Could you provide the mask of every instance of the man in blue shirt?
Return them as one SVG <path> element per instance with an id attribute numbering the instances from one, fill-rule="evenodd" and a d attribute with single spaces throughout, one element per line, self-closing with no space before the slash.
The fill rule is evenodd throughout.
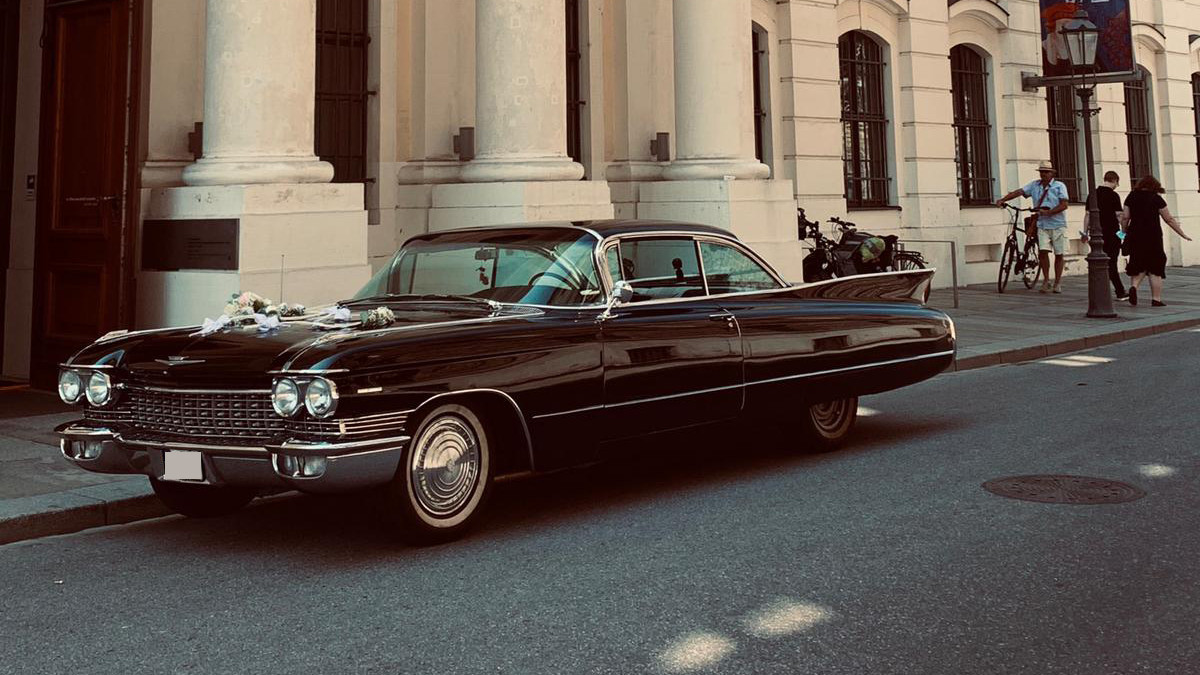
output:
<path id="1" fill-rule="evenodd" d="M 1050 162 L 1043 162 L 1038 168 L 1039 180 L 1033 181 L 1019 189 L 1009 193 L 997 201 L 997 206 L 1003 207 L 1004 203 L 1019 196 L 1027 197 L 1033 202 L 1037 217 L 1038 244 L 1040 256 L 1039 262 L 1044 282 L 1040 290 L 1041 294 L 1048 292 L 1060 293 L 1061 279 L 1065 263 L 1065 255 L 1067 243 L 1067 225 L 1065 213 L 1068 207 L 1068 194 L 1065 184 L 1054 179 L 1056 173 Z M 1049 255 L 1051 250 L 1055 253 L 1055 275 L 1052 289 L 1049 275 Z"/>

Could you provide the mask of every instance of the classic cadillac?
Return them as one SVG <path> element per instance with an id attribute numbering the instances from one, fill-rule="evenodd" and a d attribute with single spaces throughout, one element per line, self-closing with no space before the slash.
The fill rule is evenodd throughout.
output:
<path id="1" fill-rule="evenodd" d="M 416 544 L 444 541 L 461 535 L 481 514 L 495 479 L 592 463 L 630 437 L 760 415 L 774 416 L 793 426 L 797 446 L 827 448 L 844 440 L 856 419 L 857 397 L 911 384 L 942 372 L 955 358 L 955 326 L 944 313 L 925 307 L 932 270 L 865 275 L 792 286 L 729 232 L 708 225 L 626 220 L 504 226 L 440 232 L 410 239 L 357 295 L 319 313 L 236 302 L 202 327 L 112 332 L 63 363 L 57 388 L 64 401 L 83 405 L 83 419 L 58 427 L 65 458 L 91 472 L 146 474 L 156 494 L 173 510 L 192 517 L 234 512 L 266 489 L 294 489 L 313 494 L 375 489 L 400 536 Z"/>

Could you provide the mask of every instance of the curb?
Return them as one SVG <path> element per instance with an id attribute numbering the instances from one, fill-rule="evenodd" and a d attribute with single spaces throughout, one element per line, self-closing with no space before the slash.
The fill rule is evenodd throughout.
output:
<path id="1" fill-rule="evenodd" d="M 1145 325 L 1132 326 L 1122 331 L 1100 333 L 1090 336 L 1069 338 L 1041 344 L 1034 344 L 996 352 L 976 354 L 956 358 L 952 368 L 947 370 L 960 371 L 1005 364 L 1036 360 L 1074 351 L 1099 347 L 1144 337 L 1200 326 L 1200 317 L 1195 317 Z"/>
<path id="2" fill-rule="evenodd" d="M 71 533 L 103 526 L 128 523 L 164 516 L 172 513 L 152 492 L 146 480 L 142 476 L 127 480 L 75 489 L 67 491 L 0 501 L 0 545 L 24 540 Z"/>

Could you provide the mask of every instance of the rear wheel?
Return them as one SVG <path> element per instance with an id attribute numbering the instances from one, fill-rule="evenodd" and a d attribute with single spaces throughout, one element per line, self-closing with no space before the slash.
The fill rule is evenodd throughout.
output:
<path id="1" fill-rule="evenodd" d="M 492 482 L 492 466 L 488 434 L 483 419 L 468 407 L 457 404 L 446 404 L 437 407 L 424 416 L 405 451 L 394 479 L 384 490 L 385 513 L 395 526 L 400 537 L 409 543 L 420 545 L 441 543 L 461 537 L 475 522 L 489 495 Z"/>
<path id="2" fill-rule="evenodd" d="M 821 452 L 834 449 L 840 445 L 850 433 L 857 416 L 858 401 L 857 397 L 852 397 L 810 405 L 800 416 L 801 432 L 813 452 Z"/>
<path id="3" fill-rule="evenodd" d="M 1036 238 L 1031 238 L 1026 241 L 1024 252 L 1023 267 L 1021 271 L 1024 285 L 1028 289 L 1032 289 L 1036 284 L 1040 276 L 1041 272 L 1039 261 L 1039 253 Z"/>
<path id="4" fill-rule="evenodd" d="M 1010 237 L 1006 242 L 1002 255 L 1000 263 L 1000 267 L 997 285 L 999 293 L 1003 293 L 1007 285 L 1017 251 L 1015 241 Z"/>
<path id="5" fill-rule="evenodd" d="M 204 485 L 165 481 L 150 477 L 150 484 L 157 497 L 170 509 L 185 516 L 196 518 L 215 517 L 231 514 L 246 506 L 257 494 L 257 488 Z"/>
<path id="6" fill-rule="evenodd" d="M 910 253 L 897 253 L 893 259 L 893 268 L 897 271 L 918 270 L 925 269 L 925 265 L 920 258 Z"/>

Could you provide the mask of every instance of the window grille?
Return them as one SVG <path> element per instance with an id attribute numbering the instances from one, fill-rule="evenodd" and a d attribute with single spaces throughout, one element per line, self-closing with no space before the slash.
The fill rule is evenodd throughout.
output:
<path id="1" fill-rule="evenodd" d="M 582 99 L 582 57 L 580 27 L 580 0 L 565 0 L 566 24 L 566 122 L 567 153 L 575 162 L 582 163 L 582 107 L 585 103 Z"/>
<path id="2" fill-rule="evenodd" d="M 884 68 L 883 51 L 879 44 L 864 33 L 852 31 L 839 38 L 839 51 L 843 138 L 844 181 L 847 204 L 852 208 L 887 206 L 889 202 L 890 182 L 887 164 L 887 118 L 885 112 Z"/>
<path id="3" fill-rule="evenodd" d="M 1047 87 L 1048 127 L 1050 146 L 1050 159 L 1056 170 L 1056 178 L 1065 184 L 1070 201 L 1080 202 L 1081 182 L 1079 174 L 1079 163 L 1078 136 L 1073 89 L 1068 86 Z"/>
<path id="4" fill-rule="evenodd" d="M 961 45 L 951 48 L 952 95 L 960 203 L 964 205 L 991 205 L 993 194 L 993 182 L 990 152 L 990 129 L 988 105 L 986 60 L 971 47 Z"/>
<path id="5" fill-rule="evenodd" d="M 766 162 L 765 137 L 764 133 L 767 123 L 767 100 L 765 95 L 769 89 L 763 78 L 767 69 L 767 64 L 765 60 L 767 56 L 766 33 L 756 24 L 752 24 L 752 52 L 751 56 L 752 64 L 754 120 L 755 156 L 760 162 Z"/>
<path id="6" fill-rule="evenodd" d="M 1149 106 L 1147 75 L 1143 69 L 1141 79 L 1124 83 L 1126 130 L 1126 136 L 1128 147 L 1131 185 L 1143 177 L 1153 173 L 1151 154 L 1151 122 Z"/>
<path id="7" fill-rule="evenodd" d="M 368 183 L 367 160 L 367 99 L 371 93 L 368 88 L 368 0 L 317 0 L 315 146 L 317 157 L 332 164 L 335 171 L 333 182 Z"/>
<path id="8" fill-rule="evenodd" d="M 1200 72 L 1192 74 L 1193 111 L 1194 113 L 1194 135 L 1197 152 L 1197 163 L 1198 175 L 1200 175 Z"/>

